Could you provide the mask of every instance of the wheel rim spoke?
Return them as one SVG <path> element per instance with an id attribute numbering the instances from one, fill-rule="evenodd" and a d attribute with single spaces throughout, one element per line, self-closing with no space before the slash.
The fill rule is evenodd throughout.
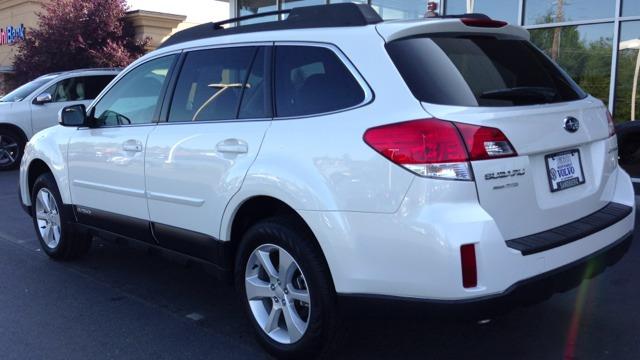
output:
<path id="1" fill-rule="evenodd" d="M 245 282 L 245 286 L 247 294 L 248 300 L 255 300 L 274 297 L 273 292 L 270 287 L 271 284 L 260 279 L 255 275 L 249 278 L 246 278 Z"/>
<path id="2" fill-rule="evenodd" d="M 282 308 L 273 306 L 270 313 L 265 325 L 264 330 L 265 332 L 270 333 L 279 328 L 279 321 L 282 314 Z"/>
<path id="3" fill-rule="evenodd" d="M 288 286 L 289 296 L 292 299 L 300 301 L 306 303 L 310 303 L 310 296 L 307 290 L 301 290 L 293 288 L 293 286 Z"/>
<path id="4" fill-rule="evenodd" d="M 293 304 L 287 303 L 283 310 L 283 314 L 284 316 L 288 334 L 291 342 L 295 342 L 299 340 L 303 335 L 306 329 L 306 324 L 300 319 L 295 310 Z"/>
<path id="5" fill-rule="evenodd" d="M 287 284 L 293 272 L 297 267 L 295 264 L 294 259 L 287 252 L 280 248 L 279 255 L 279 279 L 282 284 Z"/>
<path id="6" fill-rule="evenodd" d="M 47 216 L 45 212 L 43 211 L 37 211 L 36 214 L 36 218 L 39 220 L 46 220 L 47 218 Z"/>
<path id="7" fill-rule="evenodd" d="M 46 192 L 42 191 L 40 191 L 38 195 L 38 199 L 39 199 L 41 203 L 44 208 L 45 213 L 49 213 L 51 210 L 49 202 L 49 198 Z"/>
<path id="8" fill-rule="evenodd" d="M 258 251 L 257 256 L 258 261 L 269 277 L 273 279 L 277 279 L 278 277 L 278 273 L 273 264 L 269 255 L 270 253 L 266 251 Z"/>
<path id="9" fill-rule="evenodd" d="M 59 241 L 60 239 L 60 227 L 56 225 L 52 227 L 52 239 L 55 247 Z"/>

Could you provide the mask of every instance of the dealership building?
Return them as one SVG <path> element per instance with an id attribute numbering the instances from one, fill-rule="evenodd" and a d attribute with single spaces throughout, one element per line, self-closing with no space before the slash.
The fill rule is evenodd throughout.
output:
<path id="1" fill-rule="evenodd" d="M 525 27 L 531 32 L 532 41 L 558 63 L 588 92 L 604 101 L 610 107 L 617 121 L 634 120 L 640 118 L 640 0 L 429 0 L 355 0 L 360 3 L 369 3 L 386 19 L 404 19 L 423 18 L 427 12 L 428 1 L 437 7 L 436 12 L 441 15 L 478 12 Z M 37 12 L 41 10 L 44 0 L 0 0 L 0 86 L 2 82 L 2 74 L 12 73 L 15 50 L 14 43 L 29 34 L 29 30 L 37 26 Z M 148 36 L 152 38 L 149 50 L 156 47 L 170 35 L 193 24 L 186 22 L 186 16 L 153 11 L 135 10 L 127 15 L 136 30 L 136 36 L 143 38 Z M 294 7 L 344 2 L 349 0 L 228 0 L 230 17 L 249 15 L 269 11 L 290 9 Z M 276 15 L 250 21 L 277 21 Z M 184 0 L 185 6 L 190 0 Z"/>
<path id="2" fill-rule="evenodd" d="M 42 11 L 42 5 L 47 0 L 0 0 L 0 88 L 4 88 L 7 76 L 13 72 L 13 61 L 17 48 L 13 45 L 18 41 L 28 35 L 30 30 L 36 28 L 38 24 L 37 12 Z M 142 10 L 135 10 L 127 13 L 127 17 L 135 29 L 137 37 L 142 38 L 150 37 L 151 41 L 148 49 L 152 50 L 171 34 L 195 24 L 188 22 L 186 16 L 166 13 Z"/>

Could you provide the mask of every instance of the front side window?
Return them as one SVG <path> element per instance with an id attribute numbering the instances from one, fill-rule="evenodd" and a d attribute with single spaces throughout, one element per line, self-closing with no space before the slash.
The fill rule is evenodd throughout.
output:
<path id="1" fill-rule="evenodd" d="M 94 108 L 94 115 L 98 126 L 112 126 L 154 123 L 154 115 L 159 103 L 163 88 L 168 78 L 169 71 L 175 59 L 175 55 L 171 55 L 149 61 L 132 70 L 119 80 L 99 101 Z"/>
<path id="2" fill-rule="evenodd" d="M 46 91 L 52 96 L 52 102 L 59 102 L 78 101 L 91 100 L 97 97 L 98 95 L 115 76 L 116 75 L 103 75 L 101 76 L 94 76 L 76 77 L 65 79 L 55 84 Z"/>
<path id="3" fill-rule="evenodd" d="M 336 54 L 328 48 L 313 46 L 277 46 L 276 51 L 275 83 L 276 95 L 276 109 L 278 117 L 285 117 L 302 116 L 325 113 L 346 109 L 361 104 L 365 98 L 365 92 L 349 70 Z"/>
<path id="4" fill-rule="evenodd" d="M 57 75 L 45 75 L 34 80 L 19 87 L 6 95 L 0 99 L 0 102 L 16 102 L 21 101 L 42 86 L 44 86 L 50 81 L 54 79 Z"/>
<path id="5" fill-rule="evenodd" d="M 267 96 L 268 92 L 267 77 L 268 73 L 266 57 L 267 50 L 262 47 L 233 47 L 189 52 L 186 58 L 178 79 L 169 114 L 169 122 L 232 120 L 238 118 L 257 118 L 270 117 L 270 101 Z"/>

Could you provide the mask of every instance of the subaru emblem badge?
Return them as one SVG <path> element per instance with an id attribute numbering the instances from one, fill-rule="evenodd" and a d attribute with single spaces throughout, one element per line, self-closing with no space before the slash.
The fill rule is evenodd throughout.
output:
<path id="1" fill-rule="evenodd" d="M 580 126 L 580 122 L 575 118 L 570 116 L 564 119 L 564 128 L 567 132 L 574 133 L 578 131 Z"/>

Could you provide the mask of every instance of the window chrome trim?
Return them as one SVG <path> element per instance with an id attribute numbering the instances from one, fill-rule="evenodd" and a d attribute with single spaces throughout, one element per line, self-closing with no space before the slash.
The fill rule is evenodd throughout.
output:
<path id="1" fill-rule="evenodd" d="M 346 108 L 328 112 L 282 117 L 274 116 L 274 120 L 283 120 L 298 119 L 331 115 L 353 110 L 370 104 L 375 98 L 375 94 L 372 89 L 362 75 L 351 61 L 336 45 L 322 42 L 302 41 L 276 41 L 274 44 L 275 47 L 282 46 L 295 46 L 318 47 L 325 48 L 331 50 L 345 66 L 360 86 L 364 93 L 364 98 L 362 102 L 356 105 Z M 273 94 L 273 100 L 275 103 L 276 94 Z M 275 69 L 276 64 L 274 64 Z"/>

